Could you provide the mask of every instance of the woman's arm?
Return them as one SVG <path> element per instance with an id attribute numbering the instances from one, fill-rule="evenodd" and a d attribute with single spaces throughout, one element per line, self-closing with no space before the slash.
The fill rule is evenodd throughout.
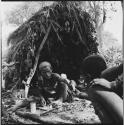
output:
<path id="1" fill-rule="evenodd" d="M 55 73 L 52 74 L 55 79 L 59 82 L 63 82 L 67 84 L 68 85 L 69 85 L 68 81 L 60 76 L 59 74 Z"/>
<path id="2" fill-rule="evenodd" d="M 123 87 L 123 75 L 121 74 L 122 75 L 118 76 L 119 77 L 115 79 L 115 81 L 110 82 L 107 80 L 103 78 L 95 79 L 93 80 L 94 84 L 92 85 L 100 85 L 109 89 L 112 90 L 116 91 L 119 87 Z"/>

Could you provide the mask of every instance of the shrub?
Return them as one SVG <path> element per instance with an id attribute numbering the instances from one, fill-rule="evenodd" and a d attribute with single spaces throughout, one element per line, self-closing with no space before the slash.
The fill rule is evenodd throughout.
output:
<path id="1" fill-rule="evenodd" d="M 113 47 L 113 46 L 107 49 L 108 50 L 103 50 L 101 53 L 104 57 L 107 63 L 108 67 L 111 67 L 119 65 L 121 62 L 122 64 L 122 49 L 118 47 Z"/>

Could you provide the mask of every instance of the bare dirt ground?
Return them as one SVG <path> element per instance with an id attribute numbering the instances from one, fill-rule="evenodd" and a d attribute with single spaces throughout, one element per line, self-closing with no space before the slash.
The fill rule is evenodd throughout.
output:
<path id="1" fill-rule="evenodd" d="M 39 115 L 45 112 L 42 110 L 38 110 L 37 108 L 37 115 L 41 117 L 41 119 L 50 123 L 66 123 L 73 124 L 92 123 L 101 123 L 101 121 L 99 115 L 97 114 L 96 113 L 91 101 L 83 99 L 78 99 L 71 103 L 63 103 L 61 107 L 61 108 L 55 110 L 51 112 L 47 113 L 44 115 L 41 116 Z M 30 118 L 26 118 L 20 117 L 17 113 L 13 113 L 9 115 L 8 116 L 6 111 L 5 113 L 2 117 L 2 124 L 10 123 L 11 124 L 16 124 L 20 123 L 27 124 L 36 124 L 40 122 L 34 120 Z M 5 110 L 13 105 L 11 99 L 4 99 L 4 104 Z M 26 108 L 22 108 L 22 109 L 17 110 L 19 111 L 26 112 L 30 112 L 30 110 Z"/>

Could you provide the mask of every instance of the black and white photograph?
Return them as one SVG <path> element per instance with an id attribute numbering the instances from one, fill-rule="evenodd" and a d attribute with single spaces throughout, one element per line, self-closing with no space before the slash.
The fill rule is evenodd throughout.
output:
<path id="1" fill-rule="evenodd" d="M 123 14 L 124 10 L 123 1 L 2 1 L 1 4 L 1 77 L 1 125 L 14 124 L 81 124 L 123 124 L 123 46 Z"/>

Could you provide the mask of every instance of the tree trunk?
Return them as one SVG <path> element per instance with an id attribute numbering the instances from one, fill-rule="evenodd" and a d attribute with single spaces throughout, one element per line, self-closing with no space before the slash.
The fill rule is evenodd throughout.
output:
<path id="1" fill-rule="evenodd" d="M 103 26 L 105 25 L 102 23 L 97 27 L 96 31 L 97 30 L 98 39 L 99 43 L 99 47 L 102 48 L 103 43 L 102 38 Z"/>

